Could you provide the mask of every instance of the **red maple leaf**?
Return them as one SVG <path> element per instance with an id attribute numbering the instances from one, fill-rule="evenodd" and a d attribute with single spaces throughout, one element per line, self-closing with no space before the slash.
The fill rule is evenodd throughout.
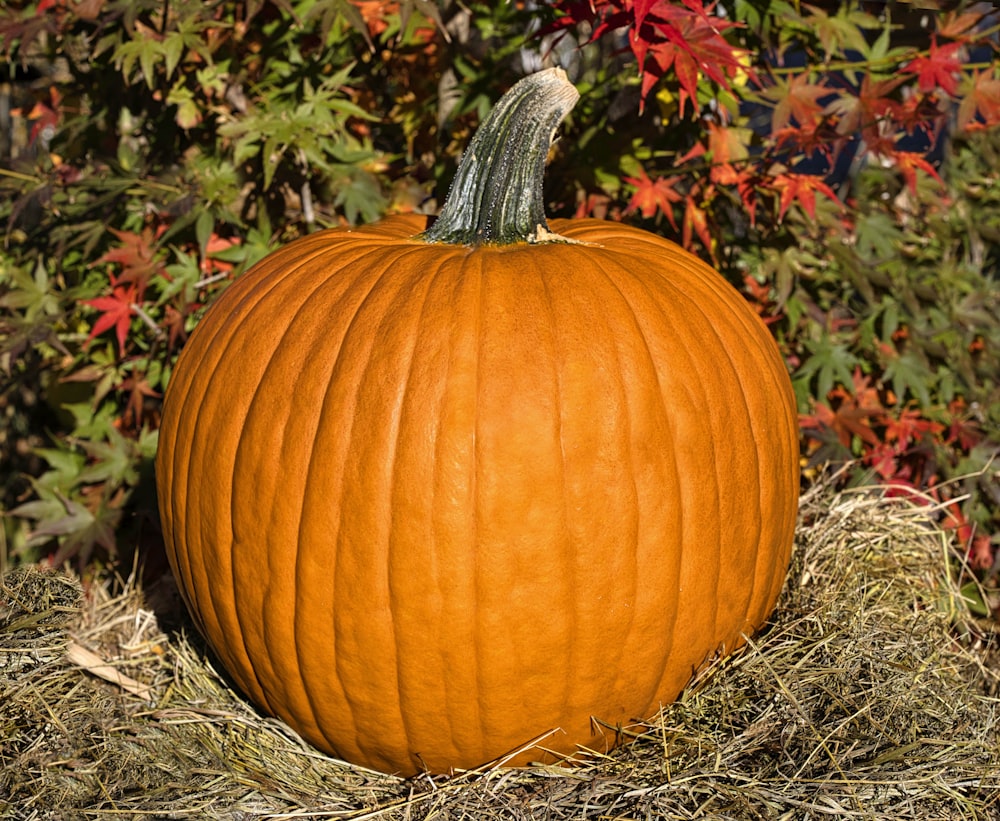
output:
<path id="1" fill-rule="evenodd" d="M 963 44 L 955 42 L 942 46 L 938 45 L 935 36 L 932 40 L 927 56 L 920 55 L 902 67 L 902 71 L 917 75 L 919 89 L 926 93 L 941 89 L 951 96 L 956 96 L 958 88 L 958 77 L 962 67 L 958 54 Z"/>
<path id="2" fill-rule="evenodd" d="M 991 537 L 987 534 L 979 534 L 974 536 L 968 550 L 969 561 L 972 568 L 979 570 L 988 570 L 994 566 L 995 562 L 995 554 L 996 550 L 993 545 Z"/>
<path id="3" fill-rule="evenodd" d="M 637 30 L 641 28 L 650 12 L 658 5 L 660 5 L 660 0 L 634 0 L 632 7 L 634 18 L 634 25 Z"/>
<path id="4" fill-rule="evenodd" d="M 770 184 L 780 196 L 778 221 L 783 219 L 788 209 L 796 201 L 811 219 L 815 220 L 816 212 L 816 192 L 821 193 L 839 204 L 839 199 L 833 190 L 818 175 L 791 173 L 784 173 L 773 176 Z"/>
<path id="5" fill-rule="evenodd" d="M 137 297 L 138 287 L 134 282 L 125 287 L 118 285 L 118 281 L 111 275 L 112 295 L 83 300 L 84 304 L 103 312 L 92 328 L 87 340 L 88 345 L 98 335 L 111 328 L 115 329 L 121 355 L 124 357 L 126 340 Z"/>
<path id="6" fill-rule="evenodd" d="M 699 77 L 703 75 L 728 89 L 730 80 L 748 70 L 745 64 L 746 51 L 728 43 L 722 32 L 739 24 L 711 13 L 714 3 L 707 10 L 702 0 L 682 0 L 683 5 L 663 0 L 640 0 L 631 4 L 619 4 L 627 11 L 624 22 L 631 25 L 629 44 L 638 62 L 642 78 L 641 95 L 643 101 L 657 81 L 672 68 L 680 84 L 679 107 L 683 115 L 686 99 L 696 102 Z M 611 15 L 604 26 L 595 29 L 595 37 L 612 26 L 624 24 L 622 15 Z"/>
<path id="7" fill-rule="evenodd" d="M 916 194 L 918 170 L 925 172 L 943 186 L 943 181 L 933 166 L 922 154 L 915 152 L 893 150 L 882 155 L 893 161 L 903 177 L 912 193 Z"/>
<path id="8" fill-rule="evenodd" d="M 34 144 L 40 136 L 47 140 L 51 139 L 60 121 L 62 108 L 61 104 L 62 96 L 60 92 L 54 85 L 48 89 L 49 99 L 46 103 L 38 100 L 26 115 L 21 109 L 15 109 L 11 112 L 22 116 L 32 124 L 29 136 L 29 143 Z"/>
<path id="9" fill-rule="evenodd" d="M 599 192 L 588 192 L 585 197 L 581 197 L 578 203 L 577 208 L 574 214 L 574 219 L 580 219 L 588 217 L 594 217 L 600 219 L 611 219 L 620 218 L 613 215 L 609 216 L 611 202 L 611 197 L 606 194 Z"/>
<path id="10" fill-rule="evenodd" d="M 803 416 L 800 420 L 801 426 L 805 429 L 831 430 L 843 447 L 849 449 L 855 436 L 875 448 L 879 443 L 878 436 L 872 428 L 869 420 L 880 413 L 881 409 L 870 408 L 860 405 L 853 397 L 840 402 L 836 410 L 820 400 L 815 400 L 814 413 L 810 416 Z"/>
<path id="11" fill-rule="evenodd" d="M 935 436 L 943 432 L 946 428 L 943 424 L 926 419 L 917 408 L 908 408 L 901 411 L 897 419 L 889 418 L 885 420 L 885 427 L 884 440 L 897 443 L 897 450 L 903 451 L 913 443 L 922 441 L 928 435 Z"/>
<path id="12" fill-rule="evenodd" d="M 235 239 L 221 237 L 213 232 L 205 245 L 204 253 L 199 266 L 202 273 L 208 275 L 215 273 L 228 273 L 234 268 L 234 264 L 218 257 L 219 254 L 223 254 L 238 243 Z"/>
<path id="13" fill-rule="evenodd" d="M 682 201 L 682 196 L 672 189 L 680 179 L 679 177 L 659 177 L 654 180 L 647 175 L 644 169 L 639 168 L 640 177 L 623 177 L 624 181 L 636 188 L 627 206 L 626 213 L 633 213 L 637 211 L 645 218 L 651 218 L 658 212 L 665 214 L 674 230 L 678 230 L 673 211 L 672 204 Z"/>
<path id="14" fill-rule="evenodd" d="M 947 530 L 955 530 L 959 542 L 963 545 L 970 545 L 975 531 L 974 525 L 968 519 L 957 501 L 951 501 L 944 508 L 945 516 L 941 526 Z"/>
<path id="15" fill-rule="evenodd" d="M 828 403 L 814 399 L 814 414 L 800 417 L 800 424 L 805 429 L 828 430 L 834 433 L 842 446 L 849 449 L 855 436 L 867 445 L 869 450 L 876 448 L 881 444 L 878 435 L 871 423 L 879 424 L 885 416 L 885 410 L 879 397 L 878 390 L 871 385 L 871 378 L 863 374 L 859 368 L 854 369 L 851 389 L 837 385 L 828 395 Z"/>
<path id="16" fill-rule="evenodd" d="M 899 466 L 897 461 L 898 451 L 894 447 L 886 443 L 878 443 L 865 454 L 864 461 L 873 468 L 883 481 L 898 478 Z"/>

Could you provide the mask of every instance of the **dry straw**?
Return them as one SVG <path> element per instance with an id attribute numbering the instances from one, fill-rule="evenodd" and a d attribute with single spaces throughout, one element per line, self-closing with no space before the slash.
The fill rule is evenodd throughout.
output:
<path id="1" fill-rule="evenodd" d="M 179 602 L 166 583 L 140 590 L 134 582 L 82 585 L 71 576 L 24 567 L 10 572 L 0 585 L 0 817 L 18 819 L 772 819 L 1000 819 L 1000 707 L 994 651 L 975 633 L 946 571 L 948 541 L 922 508 L 867 493 L 836 494 L 819 488 L 803 499 L 795 563 L 774 620 L 744 652 L 707 670 L 679 700 L 638 731 L 635 742 L 606 756 L 592 756 L 574 768 L 489 769 L 442 778 L 397 779 L 330 760 L 302 743 L 280 723 L 260 716 L 225 684 L 187 624 Z"/>

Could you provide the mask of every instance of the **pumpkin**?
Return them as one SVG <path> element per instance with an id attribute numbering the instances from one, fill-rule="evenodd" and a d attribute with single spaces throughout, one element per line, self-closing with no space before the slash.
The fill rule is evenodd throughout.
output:
<path id="1" fill-rule="evenodd" d="M 578 95 L 559 69 L 523 79 L 502 98 L 469 146 L 439 219 L 400 215 L 369 226 L 318 231 L 279 248 L 232 284 L 197 324 L 171 376 L 165 397 L 156 468 L 163 533 L 173 573 L 195 621 L 233 680 L 264 711 L 282 719 L 315 747 L 356 764 L 405 775 L 563 758 L 582 748 L 609 750 L 629 726 L 675 698 L 705 661 L 735 649 L 766 620 L 784 583 L 796 517 L 798 478 L 796 410 L 787 370 L 765 325 L 716 271 L 669 241 L 627 225 L 590 219 L 545 221 L 540 184 L 551 137 Z"/>

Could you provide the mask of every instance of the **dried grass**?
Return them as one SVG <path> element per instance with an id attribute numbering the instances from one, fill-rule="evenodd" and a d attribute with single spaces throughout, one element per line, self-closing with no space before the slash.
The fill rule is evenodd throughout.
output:
<path id="1" fill-rule="evenodd" d="M 30 567 L 13 570 L 0 583 L 0 816 L 15 819 L 514 819 L 1000 819 L 1000 702 L 990 648 L 970 631 L 964 608 L 946 573 L 947 538 L 930 523 L 925 510 L 867 493 L 839 495 L 820 489 L 804 497 L 794 567 L 772 623 L 745 651 L 715 665 L 644 728 L 634 742 L 606 756 L 592 756 L 573 769 L 543 767 L 515 770 L 491 769 L 443 778 L 398 779 L 330 760 L 305 745 L 280 723 L 260 716 L 229 688 L 183 620 L 179 601 L 168 586 L 93 584 L 83 596 L 79 579 Z"/>

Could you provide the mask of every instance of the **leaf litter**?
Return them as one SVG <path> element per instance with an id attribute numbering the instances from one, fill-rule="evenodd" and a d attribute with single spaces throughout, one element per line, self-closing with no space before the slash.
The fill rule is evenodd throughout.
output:
<path id="1" fill-rule="evenodd" d="M 794 560 L 783 595 L 768 626 L 739 653 L 707 666 L 677 702 L 627 731 L 635 740 L 606 755 L 588 754 L 573 767 L 485 768 L 444 777 L 396 778 L 340 762 L 313 750 L 280 721 L 262 716 L 230 687 L 192 627 L 168 576 L 144 585 L 134 577 L 90 580 L 33 566 L 12 568 L 0 582 L 0 817 L 28 821 L 35 819 L 425 819 L 999 819 L 1000 813 L 1000 655 L 997 636 L 971 617 L 948 573 L 950 538 L 934 524 L 927 508 L 871 491 L 839 492 L 817 485 L 802 497 Z"/>

